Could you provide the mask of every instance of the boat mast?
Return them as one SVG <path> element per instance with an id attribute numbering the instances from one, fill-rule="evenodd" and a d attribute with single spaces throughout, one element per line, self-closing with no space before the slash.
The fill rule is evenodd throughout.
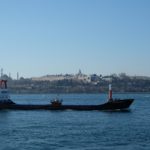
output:
<path id="1" fill-rule="evenodd" d="M 0 89 L 7 89 L 7 80 L 0 80 Z"/>
<path id="2" fill-rule="evenodd" d="M 110 83 L 109 85 L 109 95 L 108 93 L 109 96 L 108 101 L 112 101 L 113 100 L 112 95 L 112 88 Z"/>

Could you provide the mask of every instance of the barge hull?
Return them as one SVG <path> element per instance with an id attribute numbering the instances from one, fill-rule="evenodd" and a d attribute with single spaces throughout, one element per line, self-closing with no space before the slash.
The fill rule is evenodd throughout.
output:
<path id="1" fill-rule="evenodd" d="M 67 109 L 74 110 L 84 110 L 82 111 L 87 110 L 117 110 L 128 109 L 131 104 L 132 104 L 133 100 L 134 99 L 126 99 L 124 100 L 116 100 L 99 105 L 66 105 L 54 106 L 50 104 L 42 105 L 35 105 L 19 104 L 0 104 L 0 109 L 4 109 L 19 110 L 69 110 Z"/>

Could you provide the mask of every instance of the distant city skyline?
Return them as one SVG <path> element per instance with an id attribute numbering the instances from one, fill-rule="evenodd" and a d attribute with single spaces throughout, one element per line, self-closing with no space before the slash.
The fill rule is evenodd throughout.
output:
<path id="1" fill-rule="evenodd" d="M 111 76 L 118 76 L 116 77 L 123 76 L 127 76 L 132 78 L 136 77 L 140 79 L 149 79 L 150 77 L 150 76 L 144 75 L 145 76 L 139 75 L 130 75 L 124 72 L 116 73 L 107 74 L 103 74 L 93 73 L 87 74 L 81 71 L 81 69 L 77 70 L 79 71 L 75 73 L 68 73 L 46 74 L 41 75 L 37 76 L 30 76 L 26 77 L 22 75 L 21 77 L 19 73 L 20 72 L 16 72 L 16 76 L 12 77 L 10 71 L 9 74 L 5 73 L 3 68 L 1 68 L 1 74 L 0 72 L 1 76 L 0 77 L 2 80 L 5 75 L 9 77 L 10 78 L 18 80 L 22 78 L 29 78 L 33 80 L 42 80 L 40 81 L 46 80 L 51 81 L 56 79 L 57 80 L 70 79 L 78 77 L 78 79 L 83 79 L 84 81 L 86 77 L 87 81 L 89 77 L 93 77 L 93 76 L 95 77 L 104 78 L 108 80 L 111 80 Z"/>
<path id="2" fill-rule="evenodd" d="M 73 1 L 65 0 L 59 0 L 55 1 L 51 0 L 28 0 L 24 1 L 16 0 L 7 0 L 5 1 L 0 1 L 0 17 L 1 21 L 0 28 L 0 56 L 1 54 L 0 63 L 0 68 L 3 68 L 4 73 L 9 74 L 14 78 L 17 78 L 17 71 L 19 76 L 28 77 L 42 76 L 48 74 L 76 74 L 80 68 L 84 74 L 93 74 L 93 73 L 105 75 L 124 73 L 131 75 L 150 76 L 150 59 L 149 61 L 150 53 L 150 0 L 128 0 L 124 1 L 116 0 L 77 0 Z"/>

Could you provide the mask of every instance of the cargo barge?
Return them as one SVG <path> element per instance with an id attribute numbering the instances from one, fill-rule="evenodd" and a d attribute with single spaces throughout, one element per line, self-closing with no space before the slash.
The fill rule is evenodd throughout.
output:
<path id="1" fill-rule="evenodd" d="M 112 95 L 111 84 L 109 87 L 109 97 L 106 103 L 97 105 L 63 105 L 61 100 L 57 99 L 52 100 L 49 104 L 17 104 L 10 99 L 8 92 L 7 85 L 7 81 L 5 80 L 0 80 L 0 109 L 4 109 L 19 110 L 69 110 L 67 109 L 74 110 L 110 110 L 121 110 L 128 109 L 134 100 L 135 99 L 114 99 L 113 100 Z"/>

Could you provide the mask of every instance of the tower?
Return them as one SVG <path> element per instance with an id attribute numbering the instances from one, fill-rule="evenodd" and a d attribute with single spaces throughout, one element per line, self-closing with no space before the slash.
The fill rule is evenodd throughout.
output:
<path id="1" fill-rule="evenodd" d="M 19 80 L 19 73 L 17 71 L 17 80 Z"/>
<path id="2" fill-rule="evenodd" d="M 3 68 L 1 68 L 1 80 L 3 76 Z"/>
<path id="3" fill-rule="evenodd" d="M 9 73 L 9 78 L 11 78 L 11 73 Z"/>
<path id="4" fill-rule="evenodd" d="M 82 74 L 81 69 L 79 69 L 78 75 L 81 76 Z"/>

